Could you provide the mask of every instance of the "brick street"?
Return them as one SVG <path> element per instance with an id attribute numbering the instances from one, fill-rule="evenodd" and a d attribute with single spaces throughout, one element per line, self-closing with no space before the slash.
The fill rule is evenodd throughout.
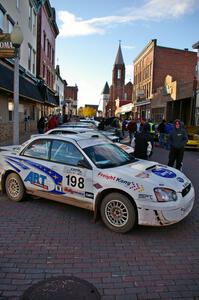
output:
<path id="1" fill-rule="evenodd" d="M 196 199 L 194 207 L 190 215 L 184 220 L 177 224 L 167 227 L 159 228 L 139 226 L 129 233 L 124 235 L 111 232 L 100 221 L 93 223 L 91 212 L 81 209 L 42 199 L 34 199 L 29 197 L 28 201 L 14 203 L 8 200 L 5 195 L 0 196 L 0 299 L 19 299 L 27 288 L 39 281 L 53 276 L 66 275 L 72 275 L 86 280 L 95 285 L 104 300 L 163 299 L 199 299 L 199 184 L 198 180 L 199 158 L 199 152 L 186 151 L 184 161 L 184 172 L 193 182 L 196 192 Z M 152 159 L 167 164 L 168 151 L 156 147 Z"/>

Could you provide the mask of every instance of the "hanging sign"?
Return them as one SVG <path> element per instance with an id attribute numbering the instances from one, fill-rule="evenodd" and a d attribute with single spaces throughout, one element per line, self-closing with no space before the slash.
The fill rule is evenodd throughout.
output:
<path id="1" fill-rule="evenodd" d="M 14 48 L 10 38 L 10 34 L 8 33 L 3 33 L 5 34 L 0 34 L 0 58 L 11 58 L 15 57 L 15 48 Z"/>

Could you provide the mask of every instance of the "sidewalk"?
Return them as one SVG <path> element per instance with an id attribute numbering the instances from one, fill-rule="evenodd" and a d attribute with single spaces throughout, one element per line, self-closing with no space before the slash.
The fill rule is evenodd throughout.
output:
<path id="1" fill-rule="evenodd" d="M 19 144 L 21 144 L 30 138 L 31 135 L 36 134 L 39 132 L 34 132 L 35 131 L 31 132 L 24 132 L 23 136 L 22 133 L 19 138 Z M 11 139 L 7 139 L 2 142 L 0 142 L 0 146 L 4 146 L 13 145 L 13 140 Z"/>

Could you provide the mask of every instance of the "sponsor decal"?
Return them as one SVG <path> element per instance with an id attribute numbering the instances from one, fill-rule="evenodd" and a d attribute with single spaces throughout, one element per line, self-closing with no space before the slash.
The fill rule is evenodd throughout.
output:
<path id="1" fill-rule="evenodd" d="M 95 183 L 93 186 L 97 189 L 103 188 L 102 187 L 99 183 Z"/>
<path id="2" fill-rule="evenodd" d="M 149 176 L 149 173 L 143 172 L 141 173 L 140 173 L 136 175 L 135 176 L 135 177 L 144 178 L 149 178 L 150 174 Z"/>
<path id="3" fill-rule="evenodd" d="M 183 186 L 184 188 L 188 186 L 189 184 L 189 182 L 187 182 L 183 184 Z"/>
<path id="4" fill-rule="evenodd" d="M 22 162 L 18 161 L 15 157 L 7 156 L 7 160 L 13 164 L 13 163 L 18 166 L 25 170 L 28 170 L 31 169 Z"/>
<path id="5" fill-rule="evenodd" d="M 121 178 L 117 177 L 116 182 L 122 183 L 123 184 L 129 186 L 131 185 L 131 182 L 129 181 L 127 181 Z"/>
<path id="6" fill-rule="evenodd" d="M 85 197 L 87 198 L 94 199 L 94 194 L 90 192 L 85 192 Z"/>
<path id="7" fill-rule="evenodd" d="M 177 177 L 177 180 L 182 183 L 183 181 L 184 183 L 184 179 L 180 177 Z"/>
<path id="8" fill-rule="evenodd" d="M 48 178 L 45 176 L 31 171 L 27 176 L 24 181 L 27 182 L 29 182 L 34 185 L 45 189 L 46 190 L 48 190 L 48 186 L 46 185 L 45 184 L 45 180 Z"/>
<path id="9" fill-rule="evenodd" d="M 71 173 L 69 174 L 83 175 L 83 173 L 81 169 L 74 167 L 68 168 L 68 167 L 64 169 L 64 173 L 68 173 L 66 174 Z"/>
<path id="10" fill-rule="evenodd" d="M 132 182 L 130 188 L 131 189 L 134 191 L 143 192 L 144 190 L 144 189 L 143 185 L 141 185 L 137 183 Z"/>
<path id="11" fill-rule="evenodd" d="M 68 187 L 64 187 L 64 192 L 69 193 L 73 195 L 75 194 L 80 196 L 83 197 L 84 195 L 84 193 L 80 191 L 78 191 Z"/>
<path id="12" fill-rule="evenodd" d="M 152 169 L 152 171 L 155 175 L 166 178 L 172 178 L 176 177 L 176 174 L 174 172 L 163 167 L 159 168 Z"/>
<path id="13" fill-rule="evenodd" d="M 144 200 L 152 200 L 153 198 L 153 196 L 148 194 L 138 194 L 138 198 Z"/>
<path id="14" fill-rule="evenodd" d="M 116 178 L 116 176 L 114 176 L 102 173 L 103 172 L 99 172 L 98 175 L 99 176 L 107 180 L 115 180 Z"/>
<path id="15" fill-rule="evenodd" d="M 102 177 L 107 180 L 112 180 L 116 182 L 124 185 L 135 191 L 143 192 L 144 190 L 144 189 L 143 185 L 141 185 L 137 183 L 132 182 L 124 179 L 123 178 L 110 175 L 102 173 L 103 172 L 99 172 L 98 175 L 98 176 Z M 94 186 L 97 188 L 95 185 Z"/>
<path id="16" fill-rule="evenodd" d="M 15 166 L 15 165 L 10 162 L 6 160 L 7 164 L 8 164 L 19 173 L 21 172 L 21 170 Z"/>

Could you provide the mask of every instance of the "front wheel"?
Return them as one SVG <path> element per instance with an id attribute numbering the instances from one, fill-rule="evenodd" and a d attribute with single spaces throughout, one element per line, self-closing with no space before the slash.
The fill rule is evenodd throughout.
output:
<path id="1" fill-rule="evenodd" d="M 133 228 L 136 223 L 136 212 L 134 207 L 130 200 L 124 195 L 123 195 L 119 193 L 110 193 L 102 200 L 101 207 L 100 206 L 101 216 L 103 221 L 106 226 L 113 231 L 120 233 L 125 233 L 129 231 Z"/>
<path id="2" fill-rule="evenodd" d="M 5 183 L 5 187 L 7 195 L 12 201 L 18 202 L 22 200 L 24 200 L 23 199 L 25 195 L 25 189 L 22 181 L 18 174 L 14 173 L 10 173 L 7 177 Z"/>

